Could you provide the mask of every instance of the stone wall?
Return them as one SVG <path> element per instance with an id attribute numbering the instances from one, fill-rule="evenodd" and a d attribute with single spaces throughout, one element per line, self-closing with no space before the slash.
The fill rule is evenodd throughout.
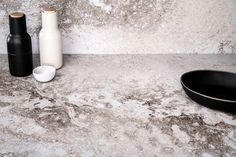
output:
<path id="1" fill-rule="evenodd" d="M 63 41 L 64 53 L 80 54 L 85 53 L 102 54 L 107 53 L 111 54 L 116 53 L 205 53 L 236 53 L 236 0 L 49 0 L 0 0 L 0 53 L 6 53 L 6 37 L 8 33 L 8 13 L 15 11 L 23 11 L 27 16 L 28 31 L 32 37 L 34 53 L 38 53 L 38 35 L 41 25 L 41 18 L 40 13 L 42 6 L 49 5 L 56 7 L 59 11 L 59 25 L 63 35 Z"/>

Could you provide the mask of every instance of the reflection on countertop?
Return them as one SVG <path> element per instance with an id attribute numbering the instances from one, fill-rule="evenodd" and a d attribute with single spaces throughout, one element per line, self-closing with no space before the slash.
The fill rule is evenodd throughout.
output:
<path id="1" fill-rule="evenodd" d="M 236 116 L 208 109 L 197 104 L 189 99 L 184 92 L 179 81 L 180 76 L 185 72 L 198 69 L 212 69 L 236 72 L 236 55 L 65 55 L 65 65 L 58 71 L 54 80 L 48 83 L 40 83 L 34 80 L 33 76 L 18 78 L 10 76 L 8 70 L 7 55 L 0 55 L 0 156 L 52 156 L 99 157 L 132 157 L 137 156 L 141 157 L 178 156 L 236 156 Z M 37 66 L 38 55 L 34 60 Z"/>

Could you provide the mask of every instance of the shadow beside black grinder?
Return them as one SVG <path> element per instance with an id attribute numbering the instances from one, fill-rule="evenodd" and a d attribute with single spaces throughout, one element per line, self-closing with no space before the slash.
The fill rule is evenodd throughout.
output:
<path id="1" fill-rule="evenodd" d="M 19 77 L 23 77 L 32 74 L 33 67 L 32 52 L 31 36 L 27 33 L 26 22 L 26 18 L 24 13 L 18 12 L 14 12 L 9 15 L 9 21 L 10 33 L 7 38 L 7 48 L 8 54 L 9 70 L 11 75 Z"/>

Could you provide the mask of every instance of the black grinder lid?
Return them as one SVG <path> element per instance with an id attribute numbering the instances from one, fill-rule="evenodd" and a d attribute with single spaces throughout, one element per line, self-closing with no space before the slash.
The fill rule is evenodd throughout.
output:
<path id="1" fill-rule="evenodd" d="M 26 23 L 26 18 L 24 13 L 20 12 L 14 12 L 9 15 L 9 19 L 10 33 L 16 35 L 21 35 L 26 33 L 27 32 Z"/>

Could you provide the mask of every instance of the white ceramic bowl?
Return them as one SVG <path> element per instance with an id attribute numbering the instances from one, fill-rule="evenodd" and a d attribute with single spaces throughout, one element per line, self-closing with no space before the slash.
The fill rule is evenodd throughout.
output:
<path id="1" fill-rule="evenodd" d="M 34 69 L 33 71 L 33 75 L 36 80 L 40 82 L 47 82 L 51 81 L 54 77 L 56 73 L 56 69 L 52 66 L 51 66 L 43 65 L 45 66 L 40 66 Z"/>

